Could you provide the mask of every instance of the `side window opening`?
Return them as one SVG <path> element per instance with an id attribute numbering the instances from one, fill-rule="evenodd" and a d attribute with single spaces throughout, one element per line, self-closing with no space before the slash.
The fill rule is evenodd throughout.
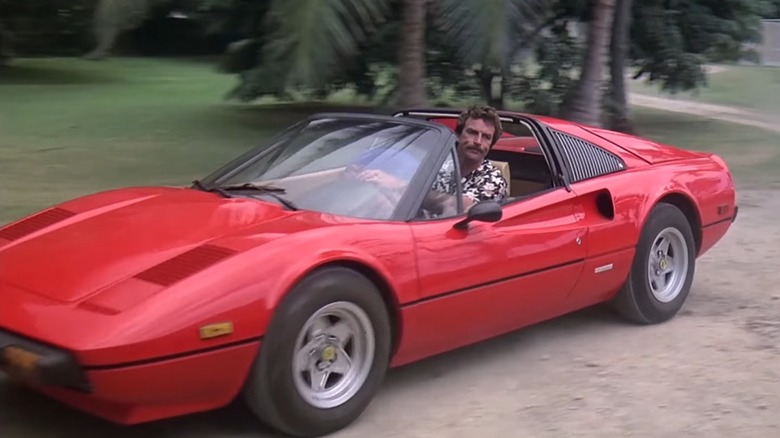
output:
<path id="1" fill-rule="evenodd" d="M 504 122 L 505 129 L 510 132 L 521 132 L 525 134 L 505 136 L 500 139 L 488 154 L 487 158 L 500 168 L 506 169 L 504 174 L 508 174 L 509 195 L 505 203 L 512 202 L 517 199 L 530 197 L 549 190 L 555 187 L 554 175 L 551 169 L 550 163 L 545 151 L 541 146 L 540 140 L 535 134 L 531 127 L 521 121 L 520 123 L 510 122 Z"/>
<path id="2" fill-rule="evenodd" d="M 509 186 L 509 193 L 503 204 L 510 203 L 519 199 L 530 197 L 550 190 L 556 187 L 556 179 L 551 162 L 534 129 L 524 121 L 502 116 L 502 126 L 504 133 L 488 154 L 486 158 L 501 170 Z M 422 118 L 445 125 L 454 130 L 458 117 L 457 113 L 432 113 L 412 113 L 408 116 Z"/>

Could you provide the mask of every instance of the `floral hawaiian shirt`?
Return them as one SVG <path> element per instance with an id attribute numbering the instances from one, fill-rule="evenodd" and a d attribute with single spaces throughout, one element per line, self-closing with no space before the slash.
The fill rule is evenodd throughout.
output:
<path id="1" fill-rule="evenodd" d="M 463 194 L 469 197 L 476 202 L 488 200 L 493 200 L 499 202 L 505 199 L 508 194 L 508 184 L 500 169 L 495 166 L 488 160 L 484 160 L 482 164 L 476 169 L 462 178 L 461 182 Z M 436 181 L 434 182 L 433 189 L 439 192 L 452 194 L 456 193 L 456 188 L 453 183 L 453 175 L 452 162 L 448 162 L 439 172 Z"/>

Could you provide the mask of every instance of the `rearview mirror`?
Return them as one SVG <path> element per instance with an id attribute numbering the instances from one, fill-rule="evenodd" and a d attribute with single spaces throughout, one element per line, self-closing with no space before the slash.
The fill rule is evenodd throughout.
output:
<path id="1" fill-rule="evenodd" d="M 468 224 L 473 221 L 486 222 L 498 222 L 502 217 L 503 211 L 501 205 L 494 201 L 483 201 L 474 205 L 468 210 L 466 218 L 454 225 L 455 228 L 462 230 L 468 228 Z"/>

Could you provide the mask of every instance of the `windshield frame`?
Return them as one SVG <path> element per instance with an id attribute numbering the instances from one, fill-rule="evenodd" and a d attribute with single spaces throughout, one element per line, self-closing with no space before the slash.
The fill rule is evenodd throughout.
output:
<path id="1" fill-rule="evenodd" d="M 333 119 L 354 120 L 360 123 L 375 121 L 412 126 L 438 134 L 429 146 L 430 150 L 419 166 L 403 196 L 399 200 L 394 212 L 388 218 L 378 219 L 387 222 L 408 222 L 422 202 L 425 191 L 435 177 L 435 174 L 455 144 L 456 136 L 452 130 L 441 124 L 415 118 L 363 113 L 324 112 L 313 114 L 289 126 L 258 145 L 239 155 L 200 180 L 204 185 L 213 187 L 221 185 L 232 177 L 266 156 L 277 153 L 285 146 L 278 146 L 282 140 L 318 120 Z M 309 210 L 302 206 L 301 210 L 319 212 L 316 210 Z M 355 219 L 364 220 L 356 216 Z"/>

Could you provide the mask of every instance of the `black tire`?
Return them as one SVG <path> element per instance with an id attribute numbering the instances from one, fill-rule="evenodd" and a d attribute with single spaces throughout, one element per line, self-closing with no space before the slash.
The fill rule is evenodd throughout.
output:
<path id="1" fill-rule="evenodd" d="M 371 281 L 357 272 L 343 267 L 326 267 L 312 273 L 293 288 L 280 304 L 272 319 L 244 389 L 244 395 L 250 409 L 265 423 L 278 431 L 291 436 L 302 437 L 317 437 L 329 434 L 345 428 L 359 418 L 370 403 L 384 379 L 390 360 L 392 333 L 388 310 L 380 293 Z M 366 378 L 359 390 L 346 402 L 336 407 L 322 408 L 311 405 L 302 397 L 296 387 L 292 370 L 296 340 L 306 321 L 320 309 L 334 302 L 348 302 L 356 305 L 366 313 L 374 330 L 374 348 L 373 360 Z"/>
<path id="2" fill-rule="evenodd" d="M 613 306 L 620 315 L 635 323 L 646 325 L 662 323 L 674 317 L 682 307 L 688 297 L 695 272 L 696 258 L 695 244 L 691 227 L 686 217 L 679 208 L 667 203 L 660 203 L 653 208 L 641 233 L 633 263 L 627 280 L 613 301 Z M 674 298 L 667 302 L 660 301 L 653 293 L 649 278 L 648 266 L 650 259 L 652 246 L 661 233 L 668 228 L 675 230 L 682 235 L 687 255 L 687 270 L 682 278 L 681 288 Z"/>

